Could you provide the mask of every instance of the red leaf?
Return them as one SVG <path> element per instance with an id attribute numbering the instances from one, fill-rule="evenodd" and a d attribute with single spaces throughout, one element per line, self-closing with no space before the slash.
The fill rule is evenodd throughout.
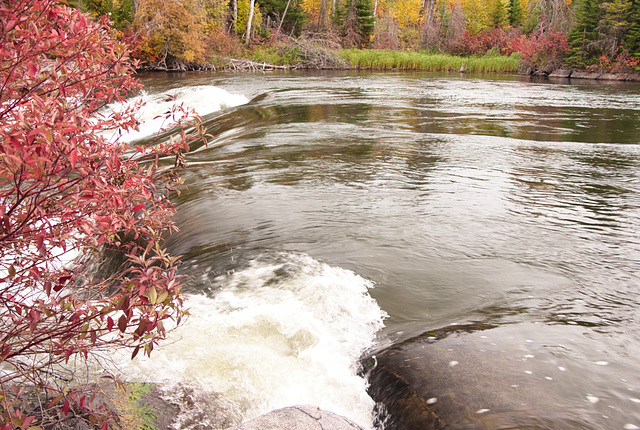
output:
<path id="1" fill-rule="evenodd" d="M 76 150 L 74 149 L 69 155 L 69 160 L 72 167 L 75 168 L 76 162 L 77 164 L 78 155 Z"/>
<path id="2" fill-rule="evenodd" d="M 54 398 L 53 398 L 47 407 L 47 408 L 51 408 L 57 404 L 61 399 L 62 401 L 63 395 L 61 394 Z"/>
<path id="3" fill-rule="evenodd" d="M 118 327 L 120 331 L 124 333 L 127 327 L 128 320 L 127 319 L 125 315 L 121 316 L 118 322 Z"/>
<path id="4" fill-rule="evenodd" d="M 22 423 L 21 428 L 26 428 L 34 421 L 35 417 L 36 416 L 29 416 L 24 418 Z"/>
<path id="5" fill-rule="evenodd" d="M 34 78 L 36 73 L 37 73 L 37 67 L 35 63 L 33 62 L 29 62 L 27 65 L 27 74 L 30 78 Z"/>
<path id="6" fill-rule="evenodd" d="M 62 410 L 63 415 L 65 415 L 65 416 L 69 413 L 70 409 L 70 405 L 68 400 L 65 400 Z"/>
<path id="7" fill-rule="evenodd" d="M 114 323 L 113 319 L 111 317 L 107 317 L 107 328 L 110 332 L 113 329 Z"/>
<path id="8" fill-rule="evenodd" d="M 144 210 L 145 204 L 144 202 L 138 204 L 132 208 L 132 211 L 137 213 L 138 212 L 142 211 L 143 208 Z"/>

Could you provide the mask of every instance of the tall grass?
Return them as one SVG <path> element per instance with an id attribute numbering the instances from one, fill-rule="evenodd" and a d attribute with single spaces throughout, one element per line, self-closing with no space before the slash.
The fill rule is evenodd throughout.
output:
<path id="1" fill-rule="evenodd" d="M 504 56 L 487 54 L 483 56 L 462 57 L 445 54 L 435 54 L 424 52 L 396 51 L 384 50 L 364 50 L 351 49 L 339 51 L 340 56 L 349 62 L 352 67 L 357 69 L 378 70 L 423 71 L 438 72 L 443 71 L 458 71 L 462 69 L 471 73 L 517 73 L 520 62 L 520 57 L 517 53 L 510 56 Z"/>

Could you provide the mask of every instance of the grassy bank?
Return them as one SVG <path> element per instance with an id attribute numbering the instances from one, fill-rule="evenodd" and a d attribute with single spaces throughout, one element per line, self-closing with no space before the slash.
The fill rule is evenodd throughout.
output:
<path id="1" fill-rule="evenodd" d="M 311 42 L 298 41 L 297 43 L 269 44 L 255 45 L 249 48 L 239 47 L 233 52 L 229 52 L 224 56 L 212 61 L 217 68 L 235 68 L 229 65 L 229 58 L 239 58 L 262 64 L 264 63 L 292 69 L 308 68 L 313 69 L 344 69 L 418 71 L 437 72 L 457 72 L 461 70 L 471 73 L 517 73 L 522 59 L 517 53 L 507 56 L 492 54 L 477 56 L 464 57 L 438 53 L 365 49 L 331 49 L 325 46 L 319 46 Z"/>
<path id="2" fill-rule="evenodd" d="M 449 71 L 459 71 L 462 67 L 466 71 L 472 73 L 517 73 L 520 60 L 518 53 L 510 56 L 490 55 L 467 57 L 462 57 L 445 54 L 435 54 L 424 52 L 396 51 L 384 50 L 362 50 L 352 49 L 339 51 L 339 55 L 350 63 L 351 67 L 358 69 L 375 70 L 428 71 L 432 72 Z"/>

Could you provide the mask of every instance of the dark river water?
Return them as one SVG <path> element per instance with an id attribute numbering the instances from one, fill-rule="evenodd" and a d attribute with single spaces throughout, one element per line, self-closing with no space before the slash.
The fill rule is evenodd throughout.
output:
<path id="1" fill-rule="evenodd" d="M 471 76 L 395 73 L 320 73 L 274 74 L 180 74 L 143 76 L 149 109 L 162 109 L 159 95 L 173 91 L 203 115 L 209 132 L 215 136 L 207 147 L 194 144 L 184 175 L 188 189 L 176 198 L 179 233 L 168 239 L 168 249 L 183 256 L 186 290 L 191 296 L 192 316 L 170 344 L 148 362 L 128 364 L 131 375 L 196 385 L 201 390 L 215 394 L 235 423 L 275 408 L 309 402 L 349 417 L 364 427 L 373 427 L 373 402 L 366 393 L 367 380 L 358 374 L 359 356 L 453 324 L 486 324 L 506 330 L 496 345 L 487 331 L 487 346 L 499 346 L 501 356 L 518 362 L 534 387 L 557 399 L 564 410 L 574 411 L 584 429 L 638 429 L 640 416 L 640 86 L 621 83 L 533 80 L 515 76 Z"/>

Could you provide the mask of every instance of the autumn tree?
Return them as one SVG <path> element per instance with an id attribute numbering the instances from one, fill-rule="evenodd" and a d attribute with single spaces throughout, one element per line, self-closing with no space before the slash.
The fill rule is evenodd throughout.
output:
<path id="1" fill-rule="evenodd" d="M 487 3 L 482 0 L 466 0 L 463 5 L 463 10 L 466 20 L 466 30 L 472 35 L 476 34 L 490 26 L 490 22 L 489 13 L 487 9 Z"/>
<path id="2" fill-rule="evenodd" d="M 421 31 L 422 15 L 421 17 L 422 4 L 421 0 L 396 0 L 387 2 L 378 2 L 378 12 L 382 10 L 383 16 L 377 20 L 375 32 L 375 38 L 374 43 L 378 46 L 387 46 L 396 49 L 419 49 L 421 41 Z"/>
<path id="3" fill-rule="evenodd" d="M 254 0 L 239 0 L 237 4 L 238 6 L 238 18 L 236 26 L 236 33 L 239 37 L 244 39 L 245 43 L 249 43 L 253 34 L 259 29 L 261 28 L 262 17 L 260 4 Z M 251 9 L 253 3 L 253 13 Z"/>
<path id="4" fill-rule="evenodd" d="M 142 59 L 162 69 L 182 69 L 203 64 L 206 60 L 206 43 L 207 13 L 203 4 L 195 0 L 139 0 L 134 22 L 142 39 L 141 54 Z"/>
<path id="5" fill-rule="evenodd" d="M 432 49 L 436 47 L 439 33 L 439 28 L 436 17 L 436 0 L 425 0 L 423 3 L 423 10 L 424 20 L 421 44 L 423 48 Z"/>
<path id="6" fill-rule="evenodd" d="M 503 28 L 507 26 L 509 22 L 509 16 L 506 4 L 501 0 L 495 0 L 491 12 L 491 22 L 493 27 L 499 28 Z"/>
<path id="7" fill-rule="evenodd" d="M 184 313 L 175 258 L 162 249 L 162 236 L 175 228 L 170 218 L 174 211 L 168 194 L 181 184 L 176 169 L 182 165 L 188 137 L 183 130 L 177 139 L 131 148 L 117 136 L 135 127 L 139 104 L 127 104 L 122 109 L 104 110 L 114 102 L 122 102 L 140 90 L 125 44 L 115 40 L 107 22 L 93 23 L 88 16 L 52 0 L 5 0 L 0 3 L 0 390 L 0 429 L 28 428 L 35 418 L 20 408 L 20 390 L 29 384 L 55 397 L 49 408 L 60 400 L 62 416 L 72 409 L 88 409 L 88 395 L 70 396 L 72 389 L 55 385 L 55 366 L 84 359 L 112 347 L 130 348 L 133 356 L 139 353 L 149 354 L 165 334 L 167 321 L 178 322 Z M 106 260 L 106 251 L 123 255 L 122 264 L 111 264 L 110 270 L 97 270 Z M 183 111 L 177 107 L 171 113 L 179 123 L 184 120 Z M 175 165 L 164 160 L 171 155 Z"/>
<path id="8" fill-rule="evenodd" d="M 133 23 L 134 15 L 134 0 L 74 0 L 69 2 L 69 4 L 81 10 L 89 13 L 97 17 L 101 17 L 107 15 L 112 21 L 112 26 L 117 29 L 121 30 L 127 28 Z"/>
<path id="9" fill-rule="evenodd" d="M 452 45 L 454 45 L 459 39 L 464 37 L 465 33 L 465 16 L 461 5 L 459 1 L 454 1 L 453 3 L 448 5 L 447 9 L 443 12 L 442 21 L 441 37 L 442 39 L 442 47 L 446 50 L 450 50 Z"/>

